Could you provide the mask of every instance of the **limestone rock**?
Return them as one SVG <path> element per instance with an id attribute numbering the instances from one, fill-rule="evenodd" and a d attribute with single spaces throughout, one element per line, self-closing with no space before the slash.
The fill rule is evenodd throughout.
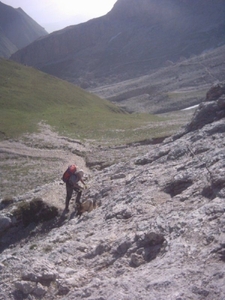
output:
<path id="1" fill-rule="evenodd" d="M 15 286 L 17 290 L 21 291 L 22 293 L 26 295 L 31 293 L 32 292 L 33 292 L 36 287 L 36 284 L 31 282 L 21 281 L 19 282 L 15 282 Z"/>
<path id="2" fill-rule="evenodd" d="M 125 299 L 141 299 L 146 300 L 165 299 L 220 300 L 225 298 L 224 270 L 225 256 L 225 150 L 225 117 L 218 117 L 217 113 L 225 109 L 216 105 L 221 98 L 203 104 L 193 118 L 198 126 L 166 139 L 160 144 L 141 145 L 129 146 L 126 152 L 127 159 L 98 170 L 93 170 L 93 175 L 88 181 L 89 189 L 84 190 L 82 200 L 101 201 L 101 205 L 90 212 L 86 212 L 77 219 L 72 204 L 70 213 L 64 214 L 62 207 L 54 218 L 38 223 L 29 223 L 26 227 L 22 222 L 12 223 L 8 229 L 1 234 L 0 254 L 0 294 L 9 300 L 13 293 L 17 300 L 26 297 L 30 299 L 98 299 L 112 300 Z M 56 194 L 59 207 L 64 204 L 65 190 L 59 185 L 53 185 L 53 190 L 42 188 L 37 192 L 41 199 L 46 197 L 50 198 Z M 198 123 L 195 119 L 197 115 L 201 116 L 201 110 L 212 104 L 216 106 L 216 119 L 208 123 L 204 118 Z M 88 155 L 100 156 L 105 160 L 109 160 L 117 150 L 109 147 L 93 149 Z M 1 216 L 11 216 L 18 202 L 1 209 Z M 18 198 L 29 203 L 33 191 Z M 111 179 L 116 174 L 126 174 L 117 179 Z"/>
<path id="3" fill-rule="evenodd" d="M 11 226 L 12 222 L 10 218 L 6 216 L 2 215 L 0 215 L 0 234 L 6 230 Z"/>

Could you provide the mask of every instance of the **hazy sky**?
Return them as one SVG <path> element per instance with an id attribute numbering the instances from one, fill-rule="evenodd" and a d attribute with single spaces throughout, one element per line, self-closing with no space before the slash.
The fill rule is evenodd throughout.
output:
<path id="1" fill-rule="evenodd" d="M 87 21 L 87 20 L 104 15 L 111 10 L 113 6 L 118 0 L 0 0 L 5 4 L 9 5 L 15 8 L 21 7 L 24 11 L 40 25 L 46 29 L 49 33 L 53 31 L 61 29 L 67 26 L 76 24 Z"/>

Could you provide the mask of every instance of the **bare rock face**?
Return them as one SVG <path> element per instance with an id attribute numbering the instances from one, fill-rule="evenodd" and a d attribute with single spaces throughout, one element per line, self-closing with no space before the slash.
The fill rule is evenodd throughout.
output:
<path id="1" fill-rule="evenodd" d="M 205 101 L 209 101 L 218 100 L 221 96 L 225 94 L 225 84 L 218 84 L 214 86 L 207 92 Z"/>
<path id="2" fill-rule="evenodd" d="M 192 131 L 201 128 L 206 124 L 219 120 L 225 117 L 225 84 L 221 84 L 211 88 L 208 92 L 207 92 L 205 101 L 202 103 L 196 111 L 194 116 L 191 122 L 186 127 L 186 131 Z M 225 128 L 224 130 L 223 125 L 221 129 L 217 128 L 216 131 L 224 132 Z"/>
<path id="3" fill-rule="evenodd" d="M 201 126 L 189 127 L 201 112 L 201 107 L 182 133 L 166 139 L 160 144 L 132 146 L 120 150 L 122 159 L 117 163 L 111 162 L 116 149 L 99 147 L 88 154 L 94 156 L 96 150 L 96 163 L 101 156 L 102 168 L 96 169 L 92 159 L 92 175 L 88 182 L 89 188 L 83 192 L 82 199 L 102 203 L 90 212 L 84 212 L 78 220 L 75 216 L 71 202 L 69 215 L 60 214 L 52 220 L 38 224 L 34 227 L 32 223 L 25 227 L 16 228 L 11 212 L 16 203 L 11 203 L 7 207 L 2 206 L 1 215 L 10 218 L 12 223 L 10 228 L 6 227 L 1 239 L 0 275 L 2 279 L 0 283 L 0 294 L 3 299 L 53 299 L 100 299 L 104 300 L 131 299 L 141 299 L 146 300 L 165 299 L 220 300 L 225 298 L 225 287 L 224 283 L 225 273 L 225 209 L 224 205 L 225 197 L 225 116 L 217 117 L 209 122 L 202 120 Z M 59 198 L 59 202 L 64 201 L 65 193 L 64 187 L 57 182 L 53 187 Z M 223 95 L 213 101 L 216 106 L 215 113 L 224 111 L 224 106 L 218 106 L 218 101 Z M 37 195 L 49 198 L 52 195 L 40 190 Z M 12 238 L 11 242 L 6 243 L 9 232 Z M 211 105 L 212 100 L 203 103 Z M 110 161 L 111 165 L 103 162 Z"/>

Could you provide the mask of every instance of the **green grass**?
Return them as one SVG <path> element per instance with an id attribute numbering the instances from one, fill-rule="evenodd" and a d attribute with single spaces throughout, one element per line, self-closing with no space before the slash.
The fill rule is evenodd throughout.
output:
<path id="1" fill-rule="evenodd" d="M 117 143 L 119 141 L 128 142 L 140 140 L 147 138 L 165 135 L 170 129 L 166 124 L 159 127 L 152 126 L 148 129 L 148 124 L 156 123 L 165 119 L 160 117 L 147 114 L 128 114 L 111 103 L 83 90 L 75 85 L 38 71 L 32 68 L 23 66 L 14 62 L 8 60 L 0 59 L 0 138 L 13 138 L 18 137 L 25 133 L 37 131 L 38 127 L 37 124 L 42 121 L 50 125 L 61 134 L 74 138 L 82 139 L 89 139 L 99 141 L 113 141 Z"/>

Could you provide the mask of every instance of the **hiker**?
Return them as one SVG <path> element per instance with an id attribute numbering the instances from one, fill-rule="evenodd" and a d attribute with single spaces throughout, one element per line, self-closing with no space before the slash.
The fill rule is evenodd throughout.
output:
<path id="1" fill-rule="evenodd" d="M 83 170 L 78 170 L 80 171 L 77 171 L 69 177 L 69 178 L 66 182 L 66 196 L 65 211 L 69 211 L 69 203 L 72 196 L 74 189 L 77 193 L 77 196 L 75 202 L 76 204 L 80 204 L 80 200 L 82 192 L 82 188 L 78 183 L 80 180 L 85 187 L 87 187 L 86 186 L 82 178 L 83 178 L 84 173 Z"/>

